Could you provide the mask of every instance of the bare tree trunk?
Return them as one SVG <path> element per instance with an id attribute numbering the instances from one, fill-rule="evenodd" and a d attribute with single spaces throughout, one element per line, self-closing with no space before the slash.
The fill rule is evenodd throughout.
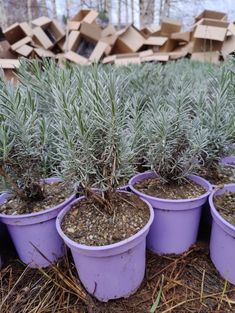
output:
<path id="1" fill-rule="evenodd" d="M 7 18 L 4 2 L 4 0 L 0 0 L 0 27 L 3 29 L 7 27 Z"/>
<path id="2" fill-rule="evenodd" d="M 128 4 L 128 0 L 125 0 L 125 23 L 127 26 L 129 19 Z"/>
<path id="3" fill-rule="evenodd" d="M 51 0 L 52 5 L 52 9 L 53 19 L 57 19 L 57 7 L 56 0 Z"/>
<path id="4" fill-rule="evenodd" d="M 27 0 L 27 9 L 28 21 L 31 26 L 32 16 L 32 1 L 31 0 Z"/>
<path id="5" fill-rule="evenodd" d="M 41 5 L 42 11 L 44 16 L 48 16 L 48 10 L 46 0 L 41 0 Z"/>
<path id="6" fill-rule="evenodd" d="M 164 0 L 166 1 L 163 1 L 162 13 L 162 17 L 167 17 L 169 16 L 169 12 L 171 3 L 170 2 L 172 1 L 168 0 Z"/>
<path id="7" fill-rule="evenodd" d="M 133 24 L 134 22 L 134 0 L 131 0 L 131 20 Z"/>
<path id="8" fill-rule="evenodd" d="M 141 0 L 139 1 L 140 11 L 140 24 L 142 28 L 145 25 L 149 25 L 154 23 L 154 17 L 155 5 L 155 1 L 153 0 Z"/>
<path id="9" fill-rule="evenodd" d="M 118 1 L 118 29 L 122 28 L 121 27 L 121 1 Z"/>
<path id="10" fill-rule="evenodd" d="M 66 4 L 65 2 L 66 8 L 66 31 L 65 46 L 65 50 L 66 50 L 65 52 L 69 51 L 68 50 L 68 34 L 69 36 L 68 22 L 70 18 L 70 0 L 66 0 Z"/>

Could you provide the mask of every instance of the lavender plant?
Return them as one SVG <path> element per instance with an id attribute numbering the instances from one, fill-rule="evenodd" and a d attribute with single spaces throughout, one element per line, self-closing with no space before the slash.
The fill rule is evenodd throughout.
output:
<path id="1" fill-rule="evenodd" d="M 21 199 L 25 201 L 41 200 L 43 197 L 43 190 L 40 184 L 40 180 L 46 175 L 50 161 L 49 160 L 49 120 L 38 113 L 37 107 L 37 103 L 32 99 L 30 91 L 18 87 L 15 89 L 9 85 L 9 88 L 3 88 L 0 92 L 0 119 L 1 123 L 0 128 L 0 174 L 13 193 Z"/>
<path id="2" fill-rule="evenodd" d="M 131 146 L 127 120 L 129 105 L 129 101 L 123 101 L 120 96 L 127 82 L 127 78 L 123 79 L 114 73 L 109 73 L 93 66 L 90 76 L 85 85 L 78 104 L 71 99 L 66 103 L 61 100 L 59 88 L 53 91 L 56 98 L 56 112 L 58 123 L 54 125 L 56 130 L 57 138 L 56 144 L 57 150 L 56 155 L 61 161 L 60 166 L 60 170 L 64 178 L 77 183 L 77 190 L 93 197 L 109 211 L 112 211 L 112 206 L 110 202 L 110 195 L 122 182 L 122 181 L 133 173 L 134 169 L 131 162 L 134 157 L 134 153 Z M 104 192 L 102 198 L 91 191 L 92 186 L 98 188 Z"/>

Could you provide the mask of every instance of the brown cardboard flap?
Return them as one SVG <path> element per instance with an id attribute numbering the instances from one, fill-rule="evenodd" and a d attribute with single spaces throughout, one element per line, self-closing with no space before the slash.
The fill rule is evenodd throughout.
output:
<path id="1" fill-rule="evenodd" d="M 88 60 L 82 56 L 72 51 L 67 52 L 64 56 L 65 58 L 66 59 L 73 62 L 77 64 L 88 64 Z"/>
<path id="2" fill-rule="evenodd" d="M 217 64 L 221 63 L 219 61 L 219 56 L 220 56 L 218 52 L 206 52 L 204 53 L 192 53 L 191 60 L 195 60 L 199 61 L 212 63 Z"/>
<path id="3" fill-rule="evenodd" d="M 109 46 L 107 44 L 101 41 L 99 41 L 95 47 L 95 48 L 91 54 L 89 58 L 89 61 L 94 62 L 98 62 L 104 54 L 105 53 L 105 49 Z"/>
<path id="4" fill-rule="evenodd" d="M 82 23 L 80 29 L 80 33 L 84 36 L 85 36 L 90 39 L 95 41 L 99 41 L 101 37 L 101 30 L 98 26 L 94 24 L 90 24 L 83 22 Z"/>
<path id="5" fill-rule="evenodd" d="M 180 32 L 171 34 L 171 38 L 170 36 L 171 39 L 180 41 L 189 42 L 191 37 L 191 32 L 187 31 L 189 32 Z"/>
<path id="6" fill-rule="evenodd" d="M 221 51 L 223 42 L 219 41 L 204 39 L 194 39 L 193 43 L 193 47 L 192 51 L 195 52 L 202 52 L 202 53 L 206 52 L 210 52 Z"/>
<path id="7" fill-rule="evenodd" d="M 25 45 L 31 42 L 32 38 L 31 40 L 31 37 L 26 37 L 22 39 L 12 45 L 11 46 L 11 50 L 15 51 L 24 45 Z"/>
<path id="8" fill-rule="evenodd" d="M 15 59 L 17 58 L 16 55 L 13 54 L 10 50 L 10 43 L 9 45 L 8 41 L 5 40 L 0 42 L 0 59 Z"/>
<path id="9" fill-rule="evenodd" d="M 146 45 L 155 46 L 161 46 L 165 44 L 167 42 L 168 38 L 166 37 L 160 37 L 150 36 L 149 38 L 144 41 L 145 46 Z"/>
<path id="10" fill-rule="evenodd" d="M 115 34 L 110 36 L 104 37 L 102 37 L 101 40 L 111 46 L 113 46 L 115 43 L 117 39 L 117 35 Z"/>
<path id="11" fill-rule="evenodd" d="M 20 26 L 26 35 L 27 36 L 32 37 L 33 33 L 32 34 L 32 30 L 30 26 L 27 22 L 23 22 L 19 24 L 21 25 Z"/>
<path id="12" fill-rule="evenodd" d="M 79 30 L 80 28 L 81 22 L 71 21 L 69 21 L 68 24 L 68 30 L 70 31 L 75 30 Z"/>
<path id="13" fill-rule="evenodd" d="M 44 48 L 34 48 L 34 51 L 38 57 L 42 58 L 47 57 L 55 57 L 55 55 L 52 51 L 43 49 Z"/>
<path id="14" fill-rule="evenodd" d="M 227 18 L 227 14 L 223 12 L 216 11 L 210 10 L 205 10 L 195 18 L 195 20 L 196 22 L 202 19 L 203 18 L 207 18 L 219 20 L 226 20 Z"/>
<path id="15" fill-rule="evenodd" d="M 66 47 L 68 52 L 69 51 L 71 51 L 69 50 L 75 51 L 77 48 L 79 44 L 80 40 L 80 32 L 78 31 L 71 31 L 68 37 L 68 42 L 67 44 L 65 40 L 65 42 L 62 49 L 64 51 L 66 51 Z"/>
<path id="16" fill-rule="evenodd" d="M 52 48 L 54 44 L 53 43 L 48 37 L 45 33 L 41 27 L 37 27 L 33 29 L 33 41 L 37 42 L 35 43 L 41 45 L 43 48 L 48 49 Z"/>
<path id="17" fill-rule="evenodd" d="M 116 58 L 116 55 L 111 55 L 106 57 L 102 60 L 103 65 L 104 64 L 108 64 L 107 63 L 113 64 Z"/>
<path id="18" fill-rule="evenodd" d="M 230 54 L 235 52 L 235 36 L 233 35 L 229 37 L 227 37 L 227 38 L 223 43 L 221 51 L 222 54 L 224 59 Z"/>
<path id="19" fill-rule="evenodd" d="M 114 26 L 110 24 L 111 25 L 109 25 L 104 29 L 101 31 L 101 37 L 105 37 L 109 36 L 114 35 L 116 34 L 116 30 Z"/>
<path id="20" fill-rule="evenodd" d="M 161 24 L 161 33 L 171 34 L 172 33 L 180 32 L 181 28 L 181 22 L 177 20 L 169 18 L 163 18 Z"/>
<path id="21" fill-rule="evenodd" d="M 194 38 L 207 39 L 221 41 L 223 42 L 225 38 L 227 30 L 228 29 L 220 27 L 203 25 L 199 24 L 197 27 L 194 34 Z"/>
<path id="22" fill-rule="evenodd" d="M 15 51 L 20 55 L 25 57 L 29 57 L 32 53 L 34 49 L 32 49 L 34 48 L 28 45 L 24 45 L 22 46 Z"/>
<path id="23" fill-rule="evenodd" d="M 41 26 L 39 27 L 45 26 L 52 22 L 53 21 L 49 18 L 45 16 L 41 16 L 43 17 L 40 17 L 32 21 L 32 24 L 36 26 Z"/>
<path id="24" fill-rule="evenodd" d="M 71 20 L 71 21 L 82 22 L 82 21 L 88 23 L 88 24 L 92 24 L 96 19 L 98 15 L 98 12 L 94 10 L 80 10 Z"/>
<path id="25" fill-rule="evenodd" d="M 154 53 L 153 55 L 149 56 L 147 56 L 142 58 L 141 57 L 142 61 L 146 62 L 155 61 L 160 61 L 165 62 L 169 60 L 169 54 L 165 53 Z"/>
<path id="26" fill-rule="evenodd" d="M 160 52 L 171 52 L 178 46 L 178 42 L 174 40 L 170 39 L 168 39 L 166 43 L 162 46 L 159 49 Z"/>
<path id="27" fill-rule="evenodd" d="M 0 59 L 0 68 L 7 69 L 12 69 L 19 68 L 20 64 L 19 60 L 11 59 Z"/>

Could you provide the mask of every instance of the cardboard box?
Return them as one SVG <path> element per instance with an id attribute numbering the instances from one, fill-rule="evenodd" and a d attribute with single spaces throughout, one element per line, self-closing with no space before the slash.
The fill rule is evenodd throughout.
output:
<path id="1" fill-rule="evenodd" d="M 147 39 L 150 36 L 155 34 L 156 36 L 158 32 L 160 35 L 161 27 L 160 25 L 157 26 L 146 26 L 140 30 L 141 35 L 145 38 Z"/>
<path id="2" fill-rule="evenodd" d="M 42 32 L 44 33 L 44 38 L 42 43 L 41 43 L 45 49 L 49 49 L 45 47 L 48 46 L 50 41 L 50 47 L 51 47 L 65 36 L 65 32 L 58 22 L 56 20 L 52 20 L 49 18 L 44 16 L 36 19 L 32 21 L 32 24 L 36 26 L 36 30 L 37 29 L 41 28 L 42 31 L 40 32 L 40 38 L 42 38 Z M 34 36 L 38 37 L 37 36 L 37 34 L 38 30 L 35 34 L 35 28 L 33 31 Z M 44 44 L 44 41 L 48 43 Z M 47 36 L 47 40 L 45 39 Z"/>
<path id="3" fill-rule="evenodd" d="M 114 54 L 127 53 L 137 52 L 144 44 L 145 43 L 145 39 L 137 29 L 132 25 L 118 33 L 116 34 L 119 35 L 115 43 L 111 52 L 112 53 Z"/>
<path id="4" fill-rule="evenodd" d="M 218 41 L 206 39 L 194 39 L 193 44 L 193 52 L 210 52 L 221 51 L 223 44 L 223 42 L 222 41 Z"/>
<path id="5" fill-rule="evenodd" d="M 181 22 L 177 20 L 169 18 L 163 18 L 161 22 L 161 33 L 164 37 L 164 34 L 169 34 L 180 32 L 181 28 Z"/>
<path id="6" fill-rule="evenodd" d="M 6 39 L 9 43 L 11 45 L 12 45 L 25 38 L 26 37 L 30 37 L 32 36 L 32 32 L 30 27 L 27 23 L 23 22 L 25 23 L 16 23 L 12 25 L 3 31 L 3 33 Z"/>
<path id="7" fill-rule="evenodd" d="M 98 12 L 94 10 L 80 10 L 68 23 L 68 29 L 71 30 L 79 30 L 82 21 L 83 22 L 88 23 L 88 24 L 92 24 L 96 19 L 98 15 Z"/>
<path id="8" fill-rule="evenodd" d="M 144 45 L 151 46 L 159 46 L 159 47 L 164 45 L 167 42 L 168 38 L 166 37 L 160 37 L 150 36 L 149 38 L 144 41 Z"/>
<path id="9" fill-rule="evenodd" d="M 219 64 L 220 63 L 219 58 L 220 58 L 220 54 L 217 52 L 206 52 L 198 53 L 194 52 L 196 53 L 192 53 L 191 60 L 201 61 L 203 62 L 207 62 L 215 64 Z"/>
<path id="10" fill-rule="evenodd" d="M 17 75 L 16 77 L 15 71 L 18 67 L 19 69 L 20 64 L 19 60 L 9 59 L 0 59 L 0 68 L 2 68 L 4 73 L 5 78 L 6 80 L 10 80 L 14 83 L 12 84 L 17 84 L 18 80 Z"/>
<path id="11" fill-rule="evenodd" d="M 67 46 L 68 46 L 68 51 L 76 52 L 79 56 L 81 56 L 87 60 L 88 63 L 88 61 L 95 62 L 99 61 L 104 54 L 108 47 L 107 43 L 103 42 L 99 40 L 99 32 L 91 31 L 93 30 L 91 29 L 96 30 L 96 26 L 85 23 L 83 23 L 81 28 L 80 31 L 73 31 L 69 34 Z M 80 62 L 84 62 L 79 59 L 76 58 L 76 63 Z M 66 49 L 66 42 L 64 46 L 64 52 Z"/>
<path id="12" fill-rule="evenodd" d="M 30 58 L 29 57 L 31 56 L 34 49 L 34 48 L 26 44 L 22 46 L 16 50 L 16 53 L 20 55 L 21 56 Z"/>
<path id="13" fill-rule="evenodd" d="M 113 25 L 109 25 L 101 31 L 101 37 L 105 37 L 114 35 L 116 34 L 116 30 L 114 26 Z"/>
<path id="14" fill-rule="evenodd" d="M 51 49 L 54 45 L 54 43 L 50 40 L 41 27 L 37 27 L 33 29 L 33 40 L 34 44 L 45 49 Z"/>
<path id="15" fill-rule="evenodd" d="M 0 42 L 0 59 L 16 59 L 16 55 L 11 52 L 10 49 L 10 43 L 9 45 L 8 41 L 5 40 Z"/>
<path id="16" fill-rule="evenodd" d="M 193 44 L 194 43 L 190 42 L 189 43 L 183 46 L 179 47 L 178 47 L 171 52 L 169 54 L 169 59 L 171 60 L 175 60 L 180 58 L 185 57 L 190 54 L 192 54 L 192 48 Z"/>
<path id="17" fill-rule="evenodd" d="M 23 46 L 27 44 L 31 43 L 32 40 L 31 37 L 27 37 L 29 36 L 25 37 L 22 39 L 11 45 L 11 49 L 12 51 L 16 51 Z"/>
<path id="18" fill-rule="evenodd" d="M 208 18 L 218 20 L 226 20 L 227 18 L 227 14 L 223 12 L 216 11 L 210 10 L 205 10 L 195 18 L 195 20 L 196 22 L 204 18 Z"/>
<path id="19" fill-rule="evenodd" d="M 193 36 L 194 38 L 207 39 L 220 41 L 224 41 L 227 31 L 227 29 L 229 25 L 229 23 L 223 21 L 219 21 L 210 19 L 204 19 L 199 23 L 201 24 L 197 25 L 196 29 Z"/>
<path id="20" fill-rule="evenodd" d="M 162 52 L 172 52 L 178 45 L 178 41 L 170 39 L 168 39 L 164 45 L 159 48 L 159 51 Z"/>

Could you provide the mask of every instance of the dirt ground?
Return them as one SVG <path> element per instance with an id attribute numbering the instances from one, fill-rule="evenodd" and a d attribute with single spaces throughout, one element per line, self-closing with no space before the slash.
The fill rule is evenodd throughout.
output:
<path id="1" fill-rule="evenodd" d="M 127 299 L 123 299 L 101 303 L 87 295 L 80 284 L 70 254 L 55 266 L 42 270 L 35 270 L 25 267 L 17 258 L 13 249 L 0 274 L 0 313 L 83 313 L 87 312 L 98 313 L 145 313 L 149 312 L 168 313 L 182 313 L 186 312 L 205 313 L 209 312 L 218 313 L 235 312 L 235 287 L 222 279 L 214 267 L 209 257 L 208 242 L 208 235 L 206 239 L 201 240 L 187 252 L 179 256 L 159 256 L 147 251 L 147 266 L 145 278 L 141 286 L 136 293 Z"/>

